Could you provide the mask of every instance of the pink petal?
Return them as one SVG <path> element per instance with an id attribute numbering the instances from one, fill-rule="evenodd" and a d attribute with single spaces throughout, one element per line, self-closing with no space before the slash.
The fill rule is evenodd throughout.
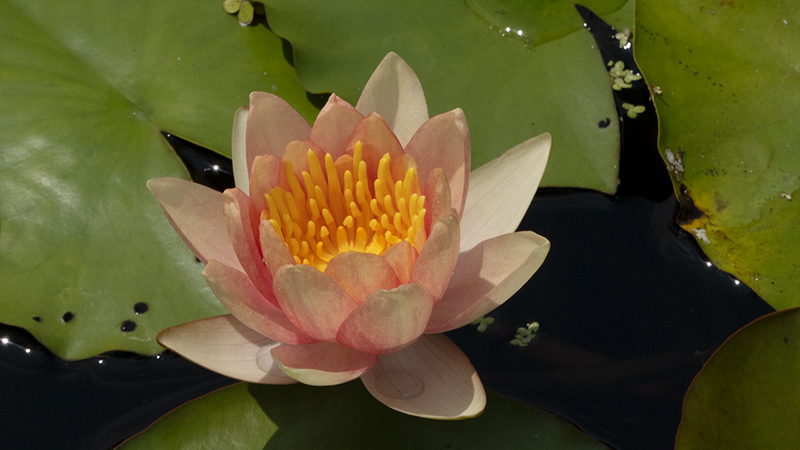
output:
<path id="1" fill-rule="evenodd" d="M 238 108 L 234 116 L 232 135 L 232 160 L 234 175 L 236 186 L 244 192 L 249 195 L 249 172 L 247 163 L 246 146 L 246 129 L 249 112 L 249 108 L 243 106 Z"/>
<path id="2" fill-rule="evenodd" d="M 418 256 L 416 248 L 409 241 L 403 241 L 386 250 L 381 256 L 385 259 L 395 272 L 401 284 L 407 284 L 411 277 L 415 262 Z"/>
<path id="3" fill-rule="evenodd" d="M 148 179 L 147 186 L 158 201 L 169 221 L 190 249 L 204 264 L 213 258 L 235 268 L 242 268 L 228 238 L 223 209 L 222 194 L 212 189 L 189 181 L 173 178 Z"/>
<path id="4" fill-rule="evenodd" d="M 337 385 L 357 378 L 372 367 L 377 360 L 377 356 L 362 353 L 337 343 L 320 342 L 312 344 L 299 346 L 280 346 L 272 349 L 271 354 L 273 359 L 285 373 L 304 384 L 319 386 Z"/>
<path id="5" fill-rule="evenodd" d="M 481 166 L 470 174 L 469 192 L 461 224 L 461 251 L 469 250 L 480 242 L 493 237 L 513 232 L 519 225 L 531 202 L 546 167 L 552 141 L 548 132 L 520 144 L 509 150 L 502 156 Z"/>
<path id="6" fill-rule="evenodd" d="M 500 236 L 483 242 L 469 251 L 461 254 L 446 292 L 435 308 L 425 333 L 440 333 L 461 327 L 490 312 L 502 304 L 526 283 L 542 264 L 550 248 L 550 244 L 548 240 L 530 231 L 524 231 Z"/>
<path id="7" fill-rule="evenodd" d="M 347 154 L 352 156 L 355 143 L 361 141 L 363 148 L 363 159 L 367 165 L 368 179 L 375 180 L 379 162 L 383 155 L 389 153 L 391 161 L 400 158 L 403 154 L 403 148 L 392 131 L 380 115 L 372 113 L 360 121 L 347 141 Z"/>
<path id="8" fill-rule="evenodd" d="M 349 136 L 364 116 L 348 103 L 333 93 L 329 98 L 327 103 L 319 113 L 311 131 L 309 140 L 314 142 L 326 152 L 331 154 L 335 160 L 344 153 Z"/>
<path id="9" fill-rule="evenodd" d="M 320 161 L 324 161 L 324 152 L 318 145 L 310 141 L 301 141 L 293 141 L 287 145 L 281 157 L 281 168 L 285 168 L 285 164 L 287 161 L 292 163 L 294 173 L 301 187 L 304 187 L 302 173 L 304 171 L 309 172 L 308 154 L 308 150 L 312 150 Z M 286 174 L 282 171 L 280 181 L 280 186 L 289 191 L 290 187 L 286 178 Z"/>
<path id="10" fill-rule="evenodd" d="M 459 252 L 459 223 L 457 214 L 454 209 L 448 214 L 443 216 L 433 226 L 431 232 L 416 261 L 410 281 L 412 283 L 418 283 L 426 287 L 432 294 L 435 302 L 439 301 L 446 289 L 457 260 Z"/>
<path id="11" fill-rule="evenodd" d="M 280 157 L 285 147 L 293 140 L 308 140 L 311 128 L 304 118 L 284 100 L 272 94 L 261 92 L 251 92 L 250 97 L 250 104 L 249 115 L 247 123 L 246 138 L 247 167 L 251 167 L 256 156 L 264 154 L 270 154 Z"/>
<path id="12" fill-rule="evenodd" d="M 268 192 L 277 185 L 280 179 L 280 175 L 281 159 L 273 155 L 270 154 L 266 155 L 260 155 L 255 158 L 251 167 L 250 182 L 250 187 L 249 191 L 252 204 L 252 213 L 258 213 L 255 217 L 259 217 L 261 211 L 267 207 L 267 203 L 264 194 Z"/>
<path id="13" fill-rule="evenodd" d="M 433 298 L 426 288 L 418 284 L 405 284 L 395 289 L 374 291 L 342 324 L 336 337 L 340 343 L 365 353 L 374 354 L 384 354 L 393 353 L 410 345 L 423 333 L 430 316 L 433 305 Z"/>
<path id="14" fill-rule="evenodd" d="M 451 196 L 448 181 L 442 169 L 436 168 L 429 173 L 427 179 L 424 189 L 426 214 L 425 219 L 427 229 L 431 229 L 432 224 L 436 223 L 440 217 L 449 213 L 452 208 Z"/>
<path id="15" fill-rule="evenodd" d="M 257 364 L 260 355 L 281 344 L 262 335 L 246 326 L 229 314 L 195 321 L 162 330 L 156 337 L 161 345 L 174 351 L 189 360 L 203 367 L 226 376 L 248 382 L 267 384 L 290 384 L 296 382 L 277 367 L 266 363 Z"/>
<path id="16" fill-rule="evenodd" d="M 426 180 L 430 172 L 437 167 L 443 169 L 450 186 L 452 206 L 460 215 L 463 211 L 468 186 L 470 162 L 470 138 L 465 117 L 462 110 L 456 109 L 436 116 L 425 122 L 411 139 L 404 151 L 413 156 L 418 166 L 420 180 Z"/>
<path id="17" fill-rule="evenodd" d="M 272 277 L 262 260 L 259 246 L 256 240 L 254 228 L 258 223 L 254 222 L 250 212 L 250 199 L 239 188 L 227 189 L 223 194 L 225 216 L 229 237 L 235 252 L 245 272 L 261 294 L 268 298 L 272 297 Z"/>
<path id="18" fill-rule="evenodd" d="M 345 290 L 356 304 L 360 305 L 370 294 L 380 289 L 393 289 L 400 285 L 397 275 L 388 262 L 378 255 L 351 251 L 342 253 L 330 260 L 324 273 Z"/>
<path id="19" fill-rule="evenodd" d="M 263 256 L 263 260 L 269 272 L 273 277 L 279 268 L 285 265 L 294 265 L 295 262 L 291 253 L 283 240 L 279 237 L 272 224 L 265 220 L 260 222 L 259 234 L 261 247 Z"/>
<path id="20" fill-rule="evenodd" d="M 366 115 L 373 112 L 380 114 L 387 122 L 404 147 L 419 127 L 428 120 L 428 110 L 423 90 L 420 82 L 413 70 L 397 54 L 390 52 L 381 62 L 372 75 L 365 86 L 356 107 L 362 113 Z"/>
<path id="21" fill-rule="evenodd" d="M 282 266 L 275 274 L 274 291 L 281 308 L 293 323 L 306 334 L 318 340 L 330 342 L 336 342 L 336 334 L 341 324 L 357 306 L 344 289 L 337 284 L 329 277 L 312 266 L 304 265 Z"/>
<path id="22" fill-rule="evenodd" d="M 485 391 L 474 368 L 460 349 L 445 336 L 439 335 L 424 335 L 411 346 L 396 353 L 380 356 L 372 369 L 360 378 L 371 394 L 378 400 L 393 409 L 414 416 L 437 419 L 460 419 L 478 416 L 484 409 L 486 401 Z"/>
<path id="23" fill-rule="evenodd" d="M 273 305 L 274 299 L 269 300 L 260 293 L 244 273 L 212 260 L 205 268 L 203 275 L 216 296 L 229 312 L 248 327 L 273 340 L 290 344 L 309 344 L 317 341 L 302 333 L 286 316 L 280 309 Z"/>

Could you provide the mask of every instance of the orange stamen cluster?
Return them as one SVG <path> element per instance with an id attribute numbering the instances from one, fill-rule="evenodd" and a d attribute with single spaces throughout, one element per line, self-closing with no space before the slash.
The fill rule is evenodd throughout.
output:
<path id="1" fill-rule="evenodd" d="M 341 179 L 331 154 L 324 155 L 324 173 L 320 161 L 310 148 L 307 154 L 310 171 L 301 173 L 303 184 L 297 179 L 290 161 L 284 162 L 284 173 L 290 190 L 277 186 L 265 195 L 269 207 L 261 213 L 261 219 L 270 221 L 279 237 L 284 241 L 297 264 L 308 264 L 324 272 L 329 261 L 340 253 L 351 251 L 378 254 L 403 241 L 408 241 L 419 250 L 427 238 L 425 227 L 425 198 L 421 191 L 417 173 L 414 167 L 407 168 L 404 179 L 395 181 L 392 177 L 390 157 L 388 153 L 381 158 L 375 180 L 369 180 L 361 142 L 356 142 L 352 159 L 352 169 L 345 170 Z"/>

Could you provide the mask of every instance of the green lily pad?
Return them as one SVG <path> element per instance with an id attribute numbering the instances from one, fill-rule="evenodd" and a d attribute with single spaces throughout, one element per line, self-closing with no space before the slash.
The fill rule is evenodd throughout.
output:
<path id="1" fill-rule="evenodd" d="M 650 85 L 659 87 L 655 100 L 660 123 L 659 148 L 671 171 L 676 192 L 687 206 L 694 202 L 700 213 L 685 218 L 680 226 L 695 235 L 706 253 L 718 267 L 737 276 L 777 309 L 800 305 L 800 130 L 797 123 L 800 116 L 800 31 L 800 11 L 794 3 L 750 1 L 721 2 L 720 1 L 637 2 L 634 50 L 637 62 Z"/>
<path id="2" fill-rule="evenodd" d="M 247 104 L 249 91 L 266 90 L 283 96 L 311 120 L 316 112 L 282 53 L 282 41 L 262 26 L 244 29 L 222 11 L 217 0 L 198 2 L 163 0 L 128 2 L 86 1 L 81 2 L 0 0 L 0 130 L 0 321 L 25 328 L 62 358 L 77 359 L 116 349 L 152 354 L 162 351 L 154 336 L 165 327 L 225 312 L 199 275 L 202 269 L 169 224 L 145 184 L 148 178 L 170 176 L 187 178 L 187 172 L 160 133 L 162 129 L 228 155 L 235 108 Z"/>
<path id="3" fill-rule="evenodd" d="M 479 418 L 456 421 L 440 421 L 411 417 L 390 409 L 372 398 L 360 382 L 354 381 L 343 385 L 319 388 L 303 385 L 272 386 L 242 383 L 216 392 L 187 404 L 167 415 L 144 432 L 125 443 L 120 449 L 127 450 L 162 448 L 217 449 L 222 445 L 225 449 L 279 449 L 342 448 L 419 449 L 443 448 L 456 449 L 521 448 L 601 450 L 607 447 L 581 433 L 570 424 L 551 415 L 489 391 L 487 408 Z"/>
<path id="4" fill-rule="evenodd" d="M 709 360 L 695 379 L 685 398 L 682 420 L 677 437 L 676 450 L 731 449 L 755 449 L 794 450 L 800 447 L 800 347 L 800 309 L 795 308 L 774 313 L 756 320 L 733 335 Z"/>
<path id="5" fill-rule="evenodd" d="M 397 52 L 413 68 L 421 80 L 432 116 L 459 107 L 466 112 L 472 139 L 472 167 L 478 167 L 519 143 L 543 132 L 551 132 L 554 147 L 541 185 L 586 187 L 614 194 L 617 184 L 619 137 L 618 120 L 605 67 L 589 32 L 581 28 L 583 21 L 570 1 L 500 1 L 431 2 L 426 0 L 398 2 L 350 1 L 346 2 L 265 0 L 267 18 L 274 32 L 292 42 L 297 71 L 303 85 L 312 92 L 334 92 L 354 103 L 373 69 L 389 51 Z M 618 11 L 626 2 L 588 1 L 585 6 L 600 12 Z M 604 128 L 599 124 L 604 121 L 611 124 Z"/>

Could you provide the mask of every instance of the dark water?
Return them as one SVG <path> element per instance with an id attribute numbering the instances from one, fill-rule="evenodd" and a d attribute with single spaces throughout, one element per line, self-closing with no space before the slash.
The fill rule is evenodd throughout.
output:
<path id="1" fill-rule="evenodd" d="M 448 334 L 467 353 L 488 388 L 565 417 L 589 434 L 620 450 L 673 449 L 684 393 L 704 362 L 730 334 L 754 319 L 773 310 L 744 285 L 709 264 L 694 240 L 674 224 L 679 206 L 656 148 L 656 120 L 642 81 L 615 95 L 622 115 L 621 103 L 646 104 L 648 109 L 634 120 L 624 118 L 619 189 L 616 197 L 581 190 L 543 189 L 537 194 L 521 228 L 533 230 L 551 240 L 553 248 L 541 269 L 517 295 L 489 316 L 496 320 L 482 332 L 470 325 Z M 47 351 L 25 331 L 0 324 L 0 407 L 0 449 L 107 449 L 140 430 L 180 404 L 234 382 L 196 366 L 169 352 L 151 358 L 119 352 L 76 362 L 64 362 Z M 197 181 L 219 189 L 232 185 L 231 161 L 165 133 L 166 137 Z M 586 11 L 581 11 L 607 61 L 625 59 L 627 68 L 635 67 L 629 51 L 619 49 L 611 31 Z M 517 329 L 535 321 L 540 325 L 536 337 L 525 347 L 512 345 Z"/>

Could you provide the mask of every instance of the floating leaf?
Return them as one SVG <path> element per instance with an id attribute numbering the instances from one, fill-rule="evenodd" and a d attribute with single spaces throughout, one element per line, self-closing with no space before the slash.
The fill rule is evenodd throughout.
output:
<path id="1" fill-rule="evenodd" d="M 26 328 L 40 341 L 64 359 L 79 359 L 116 348 L 150 354 L 161 351 L 154 334 L 169 326 L 224 312 L 200 275 L 202 269 L 169 224 L 145 185 L 148 178 L 168 176 L 187 177 L 187 172 L 159 132 L 165 130 L 229 155 L 233 114 L 238 107 L 247 104 L 249 91 L 264 90 L 282 95 L 311 120 L 317 111 L 296 79 L 293 69 L 284 59 L 281 41 L 264 27 L 241 28 L 220 10 L 220 1 L 81 2 L 0 0 L 0 125 L 0 287 L 0 321 Z M 147 313 L 135 312 L 138 303 L 147 303 Z"/>
<path id="2" fill-rule="evenodd" d="M 795 308 L 774 313 L 756 320 L 732 335 L 709 360 L 695 379 L 685 398 L 682 420 L 676 442 L 676 450 L 736 449 L 753 449 L 794 450 L 800 447 L 800 334 L 800 309 Z"/>
<path id="3" fill-rule="evenodd" d="M 683 218 L 681 226 L 697 236 L 703 249 L 717 266 L 737 276 L 777 309 L 800 305 L 800 202 L 789 199 L 800 194 L 800 127 L 796 124 L 800 113 L 800 32 L 800 9 L 790 2 L 763 2 L 749 1 L 723 2 L 722 1 L 638 2 L 634 46 L 637 61 L 653 91 L 660 122 L 659 146 L 672 172 L 675 189 L 685 207 L 694 204 L 698 211 Z"/>
<path id="4" fill-rule="evenodd" d="M 223 442 L 225 448 L 259 450 L 264 449 L 351 448 L 410 449 L 447 448 L 454 449 L 521 448 L 600 450 L 607 448 L 581 433 L 568 423 L 543 412 L 489 391 L 487 410 L 479 418 L 456 421 L 440 421 L 417 418 L 393 411 L 372 398 L 359 380 L 345 384 L 321 388 L 303 385 L 269 386 L 244 383 L 221 390 L 185 405 L 166 416 L 147 430 L 124 444 L 121 450 L 151 449 L 155 448 L 218 449 Z"/>
<path id="5" fill-rule="evenodd" d="M 619 142 L 619 126 L 607 74 L 591 35 L 582 28 L 583 21 L 571 2 L 468 1 L 460 2 L 433 2 L 421 0 L 398 2 L 350 1 L 345 4 L 320 0 L 303 1 L 265 0 L 267 18 L 274 32 L 292 42 L 299 77 L 306 88 L 313 92 L 335 92 L 353 103 L 372 70 L 389 51 L 397 52 L 414 68 L 424 86 L 431 114 L 438 114 L 459 106 L 466 112 L 472 139 L 472 167 L 478 167 L 517 144 L 543 132 L 551 132 L 554 143 L 542 185 L 587 187 L 609 193 L 616 191 Z M 618 11 L 626 1 L 612 2 L 590 1 L 585 5 L 599 13 Z M 603 128 L 597 124 L 609 120 L 611 125 Z"/>

